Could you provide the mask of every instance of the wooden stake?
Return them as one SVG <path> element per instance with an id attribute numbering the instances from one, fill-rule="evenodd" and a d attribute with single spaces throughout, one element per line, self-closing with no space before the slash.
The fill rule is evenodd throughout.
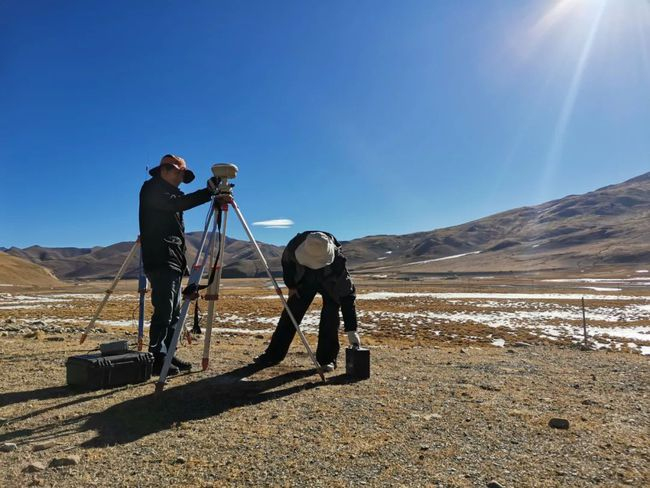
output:
<path id="1" fill-rule="evenodd" d="M 588 339 L 586 322 L 585 307 L 585 303 L 584 298 L 583 296 L 581 300 L 582 304 L 582 311 L 583 323 L 584 343 L 584 348 L 588 347 Z"/>

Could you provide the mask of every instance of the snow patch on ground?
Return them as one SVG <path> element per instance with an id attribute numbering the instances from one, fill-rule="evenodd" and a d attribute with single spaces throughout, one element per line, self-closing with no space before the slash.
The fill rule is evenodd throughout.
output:
<path id="1" fill-rule="evenodd" d="M 546 294 L 542 293 L 537 294 L 529 293 L 447 293 L 425 292 L 371 292 L 357 295 L 357 298 L 363 300 L 384 300 L 396 298 L 424 297 L 444 300 L 455 299 L 487 299 L 510 300 L 580 300 L 584 297 L 585 300 L 627 300 L 631 301 L 642 300 L 650 300 L 650 297 L 640 296 L 640 297 L 616 295 L 589 295 L 565 293 L 550 293 Z"/>
<path id="2" fill-rule="evenodd" d="M 438 258 L 427 260 L 413 262 L 404 264 L 404 266 L 410 266 L 414 265 L 425 264 L 433 262 L 443 261 L 447 260 L 460 258 L 465 256 L 478 254 L 482 251 L 475 251 L 473 252 L 465 253 Z"/>
<path id="3" fill-rule="evenodd" d="M 622 289 L 621 288 L 617 288 L 599 287 L 583 287 L 581 288 L 597 291 L 622 291 Z"/>

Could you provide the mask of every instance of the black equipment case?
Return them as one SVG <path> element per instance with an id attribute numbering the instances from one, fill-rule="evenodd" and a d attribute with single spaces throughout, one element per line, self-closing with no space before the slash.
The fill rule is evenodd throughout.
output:
<path id="1" fill-rule="evenodd" d="M 361 379 L 366 379 L 370 378 L 370 352 L 368 349 L 357 347 L 349 347 L 345 349 L 346 359 L 346 374 L 352 378 Z"/>
<path id="2" fill-rule="evenodd" d="M 66 362 L 66 370 L 67 384 L 72 387 L 84 389 L 101 389 L 139 383 L 146 381 L 151 378 L 154 359 L 152 354 L 148 352 L 129 352 L 124 354 L 105 356 L 98 354 L 92 354 L 69 357 Z"/>

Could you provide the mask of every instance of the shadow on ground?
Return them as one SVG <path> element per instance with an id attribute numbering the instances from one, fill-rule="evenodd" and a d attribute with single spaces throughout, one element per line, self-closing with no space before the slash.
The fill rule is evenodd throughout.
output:
<path id="1" fill-rule="evenodd" d="M 316 381 L 292 383 L 317 374 L 315 369 L 293 371 L 262 380 L 253 380 L 248 377 L 261 370 L 257 365 L 248 365 L 220 375 L 174 387 L 170 384 L 162 393 L 144 395 L 114 405 L 102 411 L 61 418 L 45 424 L 41 424 L 0 434 L 0 442 L 28 443 L 52 439 L 58 439 L 88 431 L 96 432 L 95 437 L 83 443 L 81 447 L 102 447 L 118 444 L 127 444 L 148 435 L 171 428 L 177 423 L 213 417 L 234 408 L 256 405 L 266 401 L 284 397 L 320 386 L 339 385 L 356 381 L 343 374 L 328 378 L 327 382 Z M 65 399 L 61 402 L 42 409 L 32 410 L 19 417 L 7 419 L 11 424 L 27 421 L 33 422 L 39 415 L 113 395 L 127 387 L 83 393 L 61 386 L 21 392 L 11 392 L 0 394 L 0 406 L 33 400 Z"/>
<path id="2" fill-rule="evenodd" d="M 133 442 L 143 437 L 172 427 L 178 423 L 216 416 L 233 408 L 256 405 L 265 401 L 281 398 L 306 390 L 321 386 L 354 382 L 344 374 L 329 378 L 325 384 L 319 381 L 298 384 L 277 390 L 283 386 L 317 373 L 315 369 L 297 371 L 286 373 L 265 380 L 249 380 L 248 376 L 260 370 L 257 366 L 246 366 L 218 376 L 176 387 L 169 388 L 158 394 L 135 398 L 113 406 L 102 412 L 90 416 L 80 429 L 96 431 L 97 436 L 81 445 L 85 447 L 100 447 Z"/>

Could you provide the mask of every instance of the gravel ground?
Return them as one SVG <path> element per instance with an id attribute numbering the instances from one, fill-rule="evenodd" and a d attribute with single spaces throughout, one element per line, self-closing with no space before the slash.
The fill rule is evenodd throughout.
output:
<path id="1" fill-rule="evenodd" d="M 161 394 L 153 396 L 154 382 L 96 392 L 76 392 L 65 387 L 65 361 L 68 356 L 84 353 L 101 343 L 125 337 L 111 332 L 93 335 L 80 347 L 77 334 L 50 330 L 25 337 L 17 332 L 0 337 L 0 447 L 10 452 L 0 452 L 0 486 L 360 486 L 411 486 L 486 487 L 492 480 L 505 487 L 538 486 L 650 486 L 650 358 L 630 353 L 582 351 L 565 345 L 506 348 L 426 344 L 414 345 L 383 338 L 372 345 L 372 376 L 368 381 L 349 381 L 342 365 L 322 384 L 297 341 L 284 363 L 258 372 L 249 366 L 252 356 L 262 351 L 269 335 L 219 335 L 213 342 L 211 369 L 174 378 Z M 180 355 L 199 365 L 202 343 L 182 347 Z M 552 417 L 569 420 L 567 431 L 548 426 Z"/>

